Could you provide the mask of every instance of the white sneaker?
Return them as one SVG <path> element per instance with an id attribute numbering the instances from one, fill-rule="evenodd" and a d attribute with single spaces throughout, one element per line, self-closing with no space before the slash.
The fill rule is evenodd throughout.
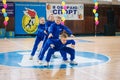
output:
<path id="1" fill-rule="evenodd" d="M 40 60 L 37 62 L 40 64 L 42 64 L 42 61 Z"/>
<path id="2" fill-rule="evenodd" d="M 54 58 L 58 58 L 58 56 L 53 54 L 52 57 Z"/>
<path id="3" fill-rule="evenodd" d="M 46 67 L 48 67 L 50 65 L 49 62 L 45 62 L 47 63 L 43 65 Z"/>
<path id="4" fill-rule="evenodd" d="M 29 60 L 33 60 L 33 56 L 30 56 Z"/>
<path id="5" fill-rule="evenodd" d="M 66 64 L 71 62 L 70 61 L 66 60 L 62 61 Z"/>
<path id="6" fill-rule="evenodd" d="M 74 61 L 71 61 L 70 64 L 73 65 L 77 65 L 78 63 Z"/>

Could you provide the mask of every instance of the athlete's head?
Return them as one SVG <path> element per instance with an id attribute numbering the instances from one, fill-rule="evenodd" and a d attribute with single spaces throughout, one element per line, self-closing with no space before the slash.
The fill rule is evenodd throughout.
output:
<path id="1" fill-rule="evenodd" d="M 67 42 L 67 37 L 69 36 L 65 33 L 63 33 L 60 35 L 60 39 L 63 45 L 64 44 Z"/>
<path id="2" fill-rule="evenodd" d="M 39 22 L 40 20 L 40 24 L 45 24 L 45 18 L 44 17 L 40 17 Z"/>
<path id="3" fill-rule="evenodd" d="M 56 16 L 55 21 L 56 24 L 61 24 L 61 17 L 60 16 Z"/>
<path id="4" fill-rule="evenodd" d="M 55 15 L 51 14 L 48 16 L 48 20 L 53 21 L 54 21 L 54 16 Z"/>

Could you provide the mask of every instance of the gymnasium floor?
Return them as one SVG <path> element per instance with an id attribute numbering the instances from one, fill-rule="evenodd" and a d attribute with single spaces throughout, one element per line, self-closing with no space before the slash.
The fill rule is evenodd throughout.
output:
<path id="1" fill-rule="evenodd" d="M 96 36 L 98 37 L 93 36 L 91 37 L 78 37 L 74 38 L 76 42 L 76 49 L 75 47 L 76 53 L 76 57 L 75 61 L 78 62 L 78 65 L 75 65 L 65 64 L 61 61 L 61 57 L 58 52 L 55 53 L 57 57 L 58 58 L 52 58 L 51 63 L 52 64 L 48 67 L 44 67 L 44 64 L 40 65 L 37 63 L 37 59 L 36 57 L 41 47 L 41 42 L 40 45 L 37 52 L 36 51 L 36 56 L 35 55 L 34 60 L 29 60 L 29 57 L 34 41 L 35 38 L 6 38 L 0 39 L 0 80 L 120 80 L 120 75 L 119 77 L 120 71 L 120 36 Z"/>

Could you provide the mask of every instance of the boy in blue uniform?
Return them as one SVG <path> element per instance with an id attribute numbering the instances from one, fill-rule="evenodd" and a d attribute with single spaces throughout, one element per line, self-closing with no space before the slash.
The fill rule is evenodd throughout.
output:
<path id="1" fill-rule="evenodd" d="M 44 39 L 42 47 L 48 38 L 49 33 L 48 30 L 50 28 L 51 24 L 53 24 L 55 22 L 54 19 L 54 15 L 52 14 L 51 13 L 48 17 L 48 19 L 45 24 L 45 28 L 47 33 Z"/>
<path id="2" fill-rule="evenodd" d="M 45 24 L 45 28 L 47 33 L 44 38 L 42 46 L 42 49 L 45 43 L 48 38 L 49 34 L 49 30 L 52 23 L 53 24 L 55 22 L 54 17 L 53 13 L 52 15 L 51 13 L 48 17 L 48 19 Z M 54 54 L 53 57 L 56 57 Z"/>
<path id="3" fill-rule="evenodd" d="M 65 30 L 70 36 L 74 36 L 72 35 L 72 31 L 66 26 L 61 24 L 61 17 L 60 16 L 56 16 L 55 23 L 53 23 L 50 27 L 49 31 L 49 35 L 48 38 L 57 39 L 59 38 L 60 33 L 64 31 Z"/>
<path id="4" fill-rule="evenodd" d="M 41 41 L 44 39 L 46 33 L 45 26 L 45 21 L 44 17 L 41 17 L 40 19 L 40 23 L 38 27 L 38 30 L 36 36 L 35 42 L 31 53 L 31 57 L 28 59 L 32 60 L 34 55 L 35 55 L 35 53 L 37 49 L 38 45 L 40 42 Z"/>
<path id="5" fill-rule="evenodd" d="M 49 65 L 50 59 L 53 53 L 54 54 L 54 52 L 58 51 L 63 52 L 61 54 L 63 58 L 63 61 L 66 61 L 67 60 L 67 57 L 66 56 L 67 56 L 67 53 L 69 53 L 70 54 L 70 64 L 77 65 L 77 63 L 74 60 L 75 59 L 75 49 L 74 48 L 75 47 L 75 41 L 74 40 L 67 40 L 67 38 L 68 37 L 67 34 L 64 33 L 60 36 L 60 39 L 50 39 L 48 41 L 50 45 L 50 48 L 48 49 L 48 52 L 46 57 L 47 64 L 46 64 L 47 67 Z M 67 47 L 68 44 L 71 44 L 71 47 Z M 64 53 L 63 53 L 64 52 Z"/>
<path id="6" fill-rule="evenodd" d="M 55 23 L 51 24 L 49 31 L 49 33 L 48 40 L 51 39 L 59 39 L 60 32 L 61 33 L 64 29 L 70 36 L 74 36 L 72 34 L 72 31 L 67 27 L 61 24 L 61 17 L 60 16 L 56 16 Z M 38 58 L 39 58 L 39 62 L 40 64 L 43 59 L 45 53 L 49 47 L 50 46 L 49 42 L 47 40 L 41 50 Z"/>

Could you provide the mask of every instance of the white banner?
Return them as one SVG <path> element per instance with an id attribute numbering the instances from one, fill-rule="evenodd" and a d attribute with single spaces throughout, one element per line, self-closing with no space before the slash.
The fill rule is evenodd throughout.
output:
<path id="1" fill-rule="evenodd" d="M 66 4 L 67 8 L 66 13 L 66 18 L 65 16 L 66 20 L 83 20 L 84 18 L 84 5 L 82 4 Z M 47 3 L 46 6 L 46 14 L 48 18 L 49 14 L 53 13 L 55 15 L 60 15 L 61 17 L 65 15 L 62 14 L 62 10 L 63 8 L 61 4 L 57 4 Z"/>

